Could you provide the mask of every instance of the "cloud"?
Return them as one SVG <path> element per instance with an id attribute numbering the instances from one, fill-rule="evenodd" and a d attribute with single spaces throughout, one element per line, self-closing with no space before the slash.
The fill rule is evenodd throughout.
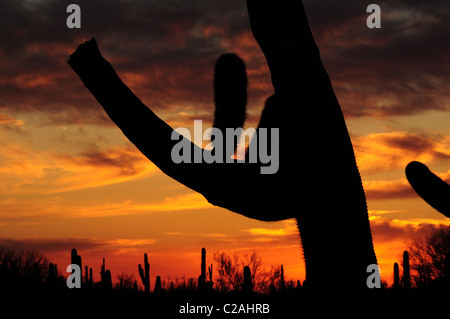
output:
<path id="1" fill-rule="evenodd" d="M 421 218 L 423 219 L 391 219 L 378 216 L 372 216 L 370 220 L 372 232 L 376 241 L 380 243 L 384 242 L 388 243 L 400 240 L 404 242 L 424 235 L 432 229 L 442 227 L 446 227 L 450 226 L 450 219 L 440 220 Z"/>
<path id="2" fill-rule="evenodd" d="M 273 91 L 264 58 L 251 34 L 244 1 L 193 0 L 185 3 L 177 1 L 132 2 L 128 0 L 116 1 L 112 4 L 104 0 L 95 2 L 82 0 L 78 2 L 82 10 L 82 29 L 70 31 L 65 25 L 67 1 L 5 2 L 0 3 L 0 12 L 9 12 L 2 20 L 0 52 L 2 77 L 0 81 L 0 109 L 24 112 L 46 111 L 48 123 L 91 123 L 99 125 L 113 125 L 67 64 L 67 59 L 77 46 L 92 36 L 96 37 L 102 51 L 133 91 L 163 119 L 182 110 L 212 117 L 212 73 L 214 62 L 221 53 L 233 51 L 242 56 L 248 65 L 250 111 L 258 115 L 266 97 Z M 450 73 L 445 62 L 450 50 L 449 32 L 446 26 L 450 5 L 442 1 L 433 1 L 434 5 L 403 1 L 390 2 L 382 1 L 382 30 L 369 30 L 365 24 L 367 4 L 350 1 L 304 1 L 311 26 L 346 116 L 373 116 L 380 117 L 417 114 L 429 110 L 447 110 L 450 98 L 445 88 Z"/>
<path id="3" fill-rule="evenodd" d="M 401 131 L 393 131 L 388 133 L 374 133 L 363 136 L 357 136 L 352 139 L 353 144 L 358 161 L 358 165 L 362 172 L 366 174 L 372 174 L 377 172 L 398 169 L 404 169 L 408 163 L 415 160 L 427 163 L 437 160 L 446 160 L 450 159 L 450 148 L 448 144 L 449 138 L 445 136 L 434 136 L 430 134 Z"/>
<path id="4" fill-rule="evenodd" d="M 103 186 L 146 177 L 158 170 L 139 151 L 129 146 L 113 146 L 102 149 L 96 149 L 76 154 L 66 152 L 46 151 L 36 151 L 26 143 L 20 144 L 12 142 L 0 145 L 0 153 L 4 155 L 0 160 L 0 174 L 2 181 L 0 188 L 3 194 L 20 193 L 41 193 L 48 194 Z"/>
<path id="5" fill-rule="evenodd" d="M 32 249 L 42 253 L 51 254 L 69 252 L 75 247 L 78 251 L 88 252 L 103 251 L 112 251 L 116 254 L 129 253 L 142 250 L 144 248 L 146 249 L 150 246 L 154 245 L 157 241 L 156 239 L 146 238 L 132 238 L 104 239 L 81 237 L 76 237 L 72 238 L 26 238 L 22 239 L 0 238 L 0 247 L 13 247 L 16 249 Z"/>
<path id="6" fill-rule="evenodd" d="M 72 248 L 77 247 L 77 249 L 88 250 L 96 249 L 105 245 L 109 245 L 105 241 L 88 238 L 30 238 L 20 239 L 4 238 L 0 238 L 0 246 L 13 247 L 19 249 L 31 249 L 47 253 L 51 252 L 70 251 Z"/>

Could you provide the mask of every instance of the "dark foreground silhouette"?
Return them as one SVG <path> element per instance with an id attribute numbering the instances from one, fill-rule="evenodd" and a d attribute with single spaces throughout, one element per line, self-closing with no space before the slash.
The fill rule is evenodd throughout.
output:
<path id="1" fill-rule="evenodd" d="M 134 145 L 166 174 L 188 187 L 200 193 L 211 203 L 248 217 L 264 221 L 276 221 L 296 217 L 304 252 L 307 285 L 316 291 L 345 293 L 366 290 L 367 266 L 377 262 L 373 246 L 365 196 L 352 145 L 342 112 L 309 27 L 302 2 L 298 0 L 248 0 L 247 4 L 252 32 L 266 58 L 270 71 L 275 94 L 267 100 L 259 127 L 280 128 L 280 165 L 276 174 L 260 174 L 260 164 L 243 163 L 235 164 L 175 164 L 171 157 L 171 151 L 180 140 L 172 140 L 173 129 L 142 103 L 120 79 L 110 64 L 102 56 L 94 39 L 83 43 L 70 58 L 69 64 L 112 119 Z M 218 60 L 215 76 L 215 94 L 216 116 L 214 125 L 218 128 L 242 126 L 245 120 L 246 89 L 247 84 L 244 66 L 237 57 L 229 56 Z M 184 141 L 191 144 L 192 154 L 199 151 L 204 153 L 215 151 L 203 150 L 189 141 Z M 226 68 L 219 67 L 224 60 Z"/>
<path id="2" fill-rule="evenodd" d="M 422 197 L 429 205 L 450 219 L 450 185 L 431 172 L 428 167 L 421 163 L 416 161 L 413 161 L 406 166 L 405 173 L 410 184 L 420 197 Z"/>

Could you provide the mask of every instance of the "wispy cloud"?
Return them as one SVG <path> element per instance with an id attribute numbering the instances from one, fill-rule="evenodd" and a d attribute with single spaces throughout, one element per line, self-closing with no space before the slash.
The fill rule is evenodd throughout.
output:
<path id="1" fill-rule="evenodd" d="M 386 133 L 375 133 L 363 136 L 356 137 L 352 138 L 360 169 L 368 174 L 396 169 L 404 169 L 408 163 L 415 160 L 427 163 L 436 160 L 446 160 L 450 159 L 450 152 L 449 137 L 441 136 L 433 136 L 433 134 L 420 134 L 403 131 L 394 131 Z"/>

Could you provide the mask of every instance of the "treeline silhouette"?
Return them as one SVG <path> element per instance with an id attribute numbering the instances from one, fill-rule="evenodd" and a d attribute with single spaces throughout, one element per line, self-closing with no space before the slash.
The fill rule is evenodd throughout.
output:
<path id="1" fill-rule="evenodd" d="M 231 256 L 225 252 L 214 253 L 215 268 L 212 264 L 206 266 L 206 248 L 201 249 L 200 272 L 198 278 L 187 278 L 163 281 L 158 274 L 152 288 L 150 278 L 150 265 L 147 253 L 144 254 L 144 263 L 137 266 L 141 283 L 128 273 L 122 273 L 114 277 L 106 266 L 106 261 L 104 257 L 100 269 L 100 281 L 93 281 L 93 268 L 82 264 L 82 259 L 76 249 L 72 249 L 70 263 L 78 265 L 83 271 L 81 278 L 81 288 L 68 288 L 66 281 L 70 273 L 64 276 L 56 264 L 50 262 L 48 258 L 33 250 L 22 250 L 4 246 L 0 251 L 0 295 L 21 296 L 64 296 L 92 298 L 147 299 L 159 300 L 163 298 L 178 300 L 194 298 L 220 300 L 228 298 L 268 298 L 272 300 L 294 300 L 298 302 L 315 296 L 315 290 L 309 290 L 306 282 L 286 280 L 283 265 L 275 266 L 269 271 L 262 268 L 262 259 L 255 253 L 246 256 L 243 262 L 237 254 Z M 441 296 L 450 294 L 450 258 L 448 252 L 442 263 L 439 275 L 429 279 L 426 283 L 418 284 L 417 278 L 412 275 L 411 268 L 417 273 L 420 266 L 410 267 L 410 253 L 417 255 L 417 250 L 404 250 L 401 263 L 394 263 L 393 285 L 389 286 L 384 282 L 381 289 L 373 289 L 372 297 L 387 299 L 421 298 L 425 296 Z M 112 278 L 118 278 L 114 284 Z"/>

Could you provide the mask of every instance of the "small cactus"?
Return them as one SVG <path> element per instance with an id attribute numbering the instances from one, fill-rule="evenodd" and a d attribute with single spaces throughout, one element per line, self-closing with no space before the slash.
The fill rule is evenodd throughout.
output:
<path id="1" fill-rule="evenodd" d="M 140 263 L 138 266 L 139 274 L 141 278 L 143 286 L 144 284 L 145 293 L 150 293 L 150 276 L 149 274 L 150 270 L 150 266 L 148 262 L 148 257 L 146 252 L 144 255 L 144 267 L 143 269 Z"/>
<path id="2" fill-rule="evenodd" d="M 404 251 L 403 256 L 403 287 L 407 289 L 409 289 L 411 286 L 410 274 L 409 255 L 407 251 Z"/>
<path id="3" fill-rule="evenodd" d="M 201 274 L 198 279 L 198 288 L 199 290 L 203 290 L 205 288 L 206 282 L 206 252 L 205 248 L 202 248 L 201 253 Z"/>
<path id="4" fill-rule="evenodd" d="M 92 275 L 92 268 L 89 268 L 86 264 L 85 269 L 85 284 L 87 287 L 91 287 L 93 282 Z"/>
<path id="5" fill-rule="evenodd" d="M 393 280 L 394 280 L 393 284 L 393 288 L 398 289 L 400 286 L 400 279 L 399 270 L 399 266 L 397 262 L 395 262 L 394 265 L 394 276 Z"/>
<path id="6" fill-rule="evenodd" d="M 209 282 L 212 286 L 212 263 L 211 266 L 208 267 Z"/>

